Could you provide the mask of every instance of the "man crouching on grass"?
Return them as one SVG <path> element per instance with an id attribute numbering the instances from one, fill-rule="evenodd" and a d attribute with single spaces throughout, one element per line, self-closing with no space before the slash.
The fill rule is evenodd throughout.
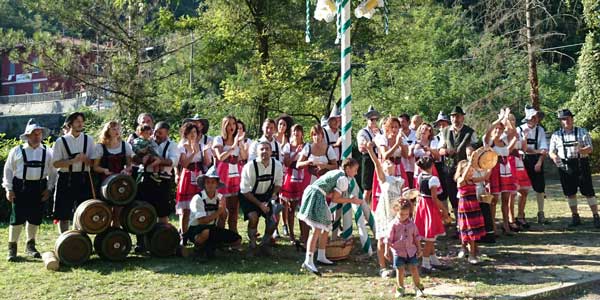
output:
<path id="1" fill-rule="evenodd" d="M 227 245 L 238 246 L 241 242 L 241 236 L 233 231 L 218 227 L 216 225 L 218 219 L 226 215 L 226 206 L 225 199 L 222 194 L 218 193 L 216 190 L 225 186 L 221 181 L 214 166 L 209 169 L 205 175 L 199 177 L 197 180 L 198 187 L 202 190 L 199 194 L 194 195 L 190 203 L 190 216 L 189 229 L 184 235 L 195 243 L 195 251 L 198 256 L 204 253 L 208 259 L 214 257 L 215 249 L 220 246 Z"/>

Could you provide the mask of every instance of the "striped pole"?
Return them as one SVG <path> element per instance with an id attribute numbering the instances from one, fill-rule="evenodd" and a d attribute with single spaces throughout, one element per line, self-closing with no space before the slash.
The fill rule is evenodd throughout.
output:
<path id="1" fill-rule="evenodd" d="M 351 26 L 351 0 L 337 0 L 338 6 L 338 13 L 339 29 L 338 33 L 340 37 L 341 45 L 341 99 L 342 131 L 341 129 L 342 147 L 342 158 L 344 159 L 352 156 L 352 119 L 351 102 L 352 98 L 351 93 L 351 54 L 352 50 L 351 45 L 351 36 L 350 32 Z M 348 239 L 352 234 L 352 208 L 351 204 L 344 204 L 342 208 L 342 237 Z"/>

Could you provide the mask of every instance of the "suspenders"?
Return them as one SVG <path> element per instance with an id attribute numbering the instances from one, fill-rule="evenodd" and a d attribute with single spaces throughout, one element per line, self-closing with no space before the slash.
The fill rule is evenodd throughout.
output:
<path id="1" fill-rule="evenodd" d="M 564 133 L 564 129 L 560 129 L 561 141 L 562 139 L 563 152 L 566 160 L 567 158 L 568 160 L 567 153 L 567 147 L 571 147 L 575 146 L 576 143 L 578 143 L 578 127 L 576 127 L 574 128 L 575 140 L 573 141 L 565 142 Z M 579 152 L 578 155 L 579 157 Z"/>
<path id="2" fill-rule="evenodd" d="M 258 165 L 257 161 L 253 160 L 254 169 L 255 173 L 255 177 L 256 179 L 252 190 L 252 194 L 256 194 L 256 191 L 260 182 L 269 181 L 270 181 L 270 185 L 269 189 L 270 191 L 272 187 L 274 182 L 275 162 L 275 158 L 271 158 L 271 173 L 262 175 L 259 176 Z"/>
<path id="3" fill-rule="evenodd" d="M 112 154 L 109 152 L 107 147 L 103 144 L 101 144 L 103 149 L 103 155 L 101 159 L 101 166 L 105 168 L 109 168 L 108 163 L 107 157 L 113 155 L 122 155 L 122 165 L 124 165 L 127 163 L 125 142 L 123 140 L 121 143 L 121 152 L 118 154 Z"/>
<path id="4" fill-rule="evenodd" d="M 533 145 L 534 149 L 537 150 L 538 148 L 538 140 L 539 130 L 539 126 L 540 125 L 536 126 L 535 136 L 534 139 L 531 139 L 527 137 L 527 144 L 529 145 Z M 519 129 L 522 133 L 523 130 L 520 126 Z"/>
<path id="5" fill-rule="evenodd" d="M 24 166 L 23 167 L 23 172 L 22 176 L 23 181 L 26 181 L 27 168 L 41 168 L 40 176 L 39 180 L 42 180 L 44 177 L 44 173 L 46 158 L 46 147 L 42 145 L 42 156 L 41 161 L 29 161 L 27 158 L 25 150 L 21 144 L 20 146 L 20 150 L 22 154 Z"/>
<path id="6" fill-rule="evenodd" d="M 61 137 L 62 142 L 65 149 L 70 159 L 74 158 L 78 153 L 72 154 L 74 153 L 71 153 L 70 149 L 64 137 Z M 87 135 L 83 134 L 84 142 L 83 149 L 83 153 L 87 154 Z M 69 172 L 70 174 L 73 170 L 73 168 L 71 164 L 69 167 Z M 82 166 L 81 172 L 83 172 L 85 170 L 85 166 L 83 163 Z"/>
<path id="7" fill-rule="evenodd" d="M 310 157 L 311 153 L 312 153 L 311 144 L 308 144 L 309 151 L 308 152 L 307 158 Z M 330 159 L 328 155 L 328 151 L 330 146 L 328 144 L 327 149 L 325 155 L 329 162 Z"/>
<path id="8" fill-rule="evenodd" d="M 274 158 L 279 161 L 279 148 L 278 143 L 275 139 L 274 144 L 275 144 L 275 148 L 273 152 L 272 153 L 272 158 Z"/>

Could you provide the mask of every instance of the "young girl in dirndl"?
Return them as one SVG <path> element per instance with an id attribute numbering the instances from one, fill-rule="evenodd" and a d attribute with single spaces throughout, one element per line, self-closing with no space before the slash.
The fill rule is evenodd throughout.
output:
<path id="1" fill-rule="evenodd" d="M 176 212 L 180 219 L 180 230 L 182 235 L 186 233 L 188 229 L 190 212 L 190 203 L 193 197 L 201 191 L 200 187 L 197 184 L 197 178 L 202 175 L 210 162 L 204 159 L 207 157 L 207 150 L 198 142 L 198 128 L 191 122 L 186 122 L 180 129 L 181 141 L 178 147 L 181 154 L 179 161 L 180 167 L 176 195 Z"/>
<path id="2" fill-rule="evenodd" d="M 243 162 L 248 159 L 245 132 L 238 132 L 238 127 L 237 120 L 232 116 L 227 116 L 222 119 L 221 126 L 221 135 L 213 138 L 213 150 L 216 161 L 217 173 L 225 186 L 217 191 L 226 198 L 228 229 L 237 232 L 237 225 L 239 210 L 239 200 L 238 195 L 240 190 L 241 172 L 243 166 Z M 225 222 L 225 218 L 219 220 L 218 226 L 224 228 Z"/>
<path id="3" fill-rule="evenodd" d="M 529 129 L 528 128 L 516 133 L 516 140 L 515 147 L 509 157 L 509 161 L 514 168 L 516 175 L 517 193 L 512 195 L 515 199 L 519 198 L 518 205 L 517 214 L 515 222 L 521 229 L 529 229 L 530 227 L 525 218 L 525 209 L 528 193 L 532 186 L 530 179 L 525 168 L 522 156 L 527 148 L 527 137 Z M 509 114 L 509 120 L 513 128 L 517 128 L 515 118 L 513 114 Z M 514 211 L 514 206 L 510 208 Z"/>
<path id="4" fill-rule="evenodd" d="M 389 252 L 388 245 L 385 240 L 388 236 L 390 225 L 395 216 L 395 212 L 393 209 L 393 203 L 397 202 L 401 197 L 404 183 L 404 179 L 400 176 L 394 176 L 395 166 L 390 160 L 384 160 L 383 163 L 379 161 L 373 149 L 374 143 L 368 142 L 365 146 L 371 159 L 375 166 L 375 170 L 381 191 L 378 206 L 374 213 L 375 225 L 376 230 L 375 235 L 378 242 L 377 247 L 378 262 L 380 268 L 379 275 L 384 278 L 392 274 L 387 268 L 385 253 Z"/>
<path id="5" fill-rule="evenodd" d="M 455 177 L 458 187 L 458 199 L 459 197 L 457 220 L 461 242 L 461 253 L 459 253 L 459 258 L 465 257 L 468 244 L 469 255 L 468 262 L 476 265 L 479 261 L 477 257 L 478 253 L 477 241 L 483 238 L 486 234 L 484 218 L 479 204 L 479 200 L 477 196 L 476 185 L 479 182 L 485 181 L 486 177 L 474 177 L 474 170 L 469 163 L 465 160 L 458 163 Z"/>
<path id="6" fill-rule="evenodd" d="M 437 197 L 438 192 L 441 185 L 438 177 L 432 175 L 433 158 L 429 157 L 423 157 L 416 163 L 422 171 L 418 178 L 420 193 L 419 200 L 416 207 L 414 220 L 420 235 L 423 239 L 424 243 L 422 265 L 423 271 L 428 272 L 432 271 L 433 267 L 444 268 L 435 253 L 435 242 L 438 236 L 445 235 L 444 219 L 447 222 L 449 218 L 448 212 L 443 204 Z"/>
<path id="7" fill-rule="evenodd" d="M 285 173 L 283 183 L 281 190 L 280 197 L 284 205 L 283 215 L 288 217 L 283 219 L 287 221 L 287 225 L 284 224 L 284 232 L 288 232 L 291 242 L 295 245 L 297 249 L 302 249 L 301 243 L 305 244 L 308 238 L 308 234 L 309 228 L 303 221 L 299 221 L 301 234 L 300 240 L 296 240 L 294 230 L 294 217 L 296 210 L 299 206 L 302 194 L 310 182 L 310 175 L 307 169 L 298 167 L 297 162 L 304 147 L 304 143 L 303 139 L 304 135 L 302 126 L 296 123 L 292 128 L 292 134 L 290 142 L 285 145 L 282 149 L 284 156 Z"/>

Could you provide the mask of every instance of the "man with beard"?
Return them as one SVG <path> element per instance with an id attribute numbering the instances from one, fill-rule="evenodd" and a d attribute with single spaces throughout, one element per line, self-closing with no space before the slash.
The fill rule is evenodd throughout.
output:
<path id="1" fill-rule="evenodd" d="M 69 221 L 73 219 L 73 214 L 78 205 L 92 197 L 92 188 L 89 174 L 95 154 L 95 146 L 93 138 L 83 133 L 85 120 L 83 113 L 79 112 L 74 112 L 66 118 L 64 126 L 66 134 L 58 139 L 53 146 L 53 166 L 58 169 L 58 179 L 55 191 L 55 199 L 53 213 L 55 221 L 58 226 L 59 233 L 63 233 L 69 229 Z"/>

